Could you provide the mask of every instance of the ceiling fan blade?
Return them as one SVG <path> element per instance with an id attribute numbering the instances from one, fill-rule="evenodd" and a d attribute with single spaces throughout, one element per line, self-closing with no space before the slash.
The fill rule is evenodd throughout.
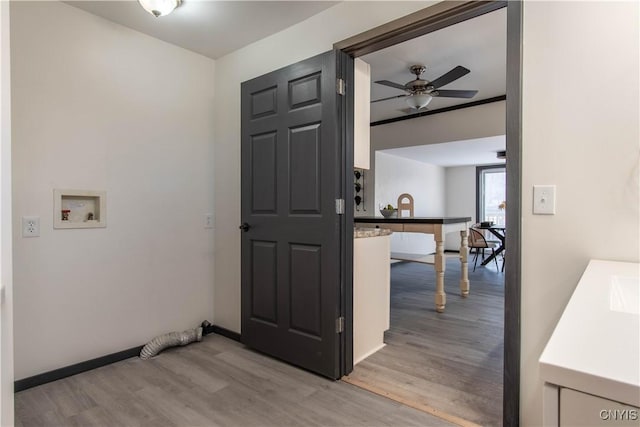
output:
<path id="1" fill-rule="evenodd" d="M 374 103 L 388 100 L 392 99 L 403 98 L 407 96 L 408 95 L 395 95 L 397 96 L 393 96 L 385 98 L 374 100 L 371 101 L 371 103 Z"/>
<path id="2" fill-rule="evenodd" d="M 434 88 L 438 88 L 446 85 L 462 77 L 470 72 L 470 70 L 461 66 L 457 66 L 451 70 L 438 78 L 432 81 L 431 84 Z"/>
<path id="3" fill-rule="evenodd" d="M 386 80 L 378 80 L 380 81 L 375 81 L 375 83 L 398 89 L 405 91 L 406 89 L 404 85 L 396 83 Z"/>
<path id="4" fill-rule="evenodd" d="M 472 98 L 477 94 L 478 90 L 437 90 L 432 93 L 433 96 L 443 97 L 456 98 Z"/>

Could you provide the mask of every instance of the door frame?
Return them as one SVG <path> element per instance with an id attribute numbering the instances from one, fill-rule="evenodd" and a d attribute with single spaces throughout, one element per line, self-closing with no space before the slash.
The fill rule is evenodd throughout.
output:
<path id="1" fill-rule="evenodd" d="M 509 255 L 505 260 L 504 345 L 503 394 L 503 426 L 518 426 L 520 418 L 520 375 L 521 341 L 520 321 L 521 317 L 521 246 L 522 164 L 521 160 L 522 142 L 522 0 L 506 1 L 444 1 L 341 41 L 334 44 L 334 49 L 355 58 L 438 30 L 475 17 L 506 7 L 507 11 L 507 61 L 506 104 L 507 197 L 509 204 L 507 215 L 507 235 L 506 242 L 509 248 Z M 352 349 L 353 293 L 352 270 L 353 247 L 346 245 L 343 252 L 344 265 L 342 272 L 343 313 L 345 317 L 345 332 L 343 336 L 343 373 L 350 373 L 353 368 Z M 343 151 L 345 162 L 345 201 L 352 200 L 353 192 L 348 173 L 352 167 L 353 152 L 352 137 L 348 131 L 353 129 L 353 119 L 349 120 L 343 113 L 345 151 Z M 344 218 L 345 225 L 353 223 L 353 207 L 347 201 Z M 346 91 L 346 106 L 353 106 L 353 91 Z M 344 233 L 343 239 L 352 239 Z"/>
<path id="2" fill-rule="evenodd" d="M 353 242 L 354 206 L 351 202 L 354 198 L 353 172 L 354 156 L 354 87 L 353 83 L 354 75 L 354 61 L 351 55 L 336 48 L 336 76 L 345 82 L 343 95 L 337 97 L 338 115 L 337 121 L 340 134 L 342 163 L 340 180 L 341 184 L 344 209 L 340 224 L 342 232 L 340 245 L 341 249 L 340 288 L 340 313 L 344 321 L 343 330 L 339 337 L 339 359 L 338 363 L 341 376 L 351 373 L 353 369 Z"/>

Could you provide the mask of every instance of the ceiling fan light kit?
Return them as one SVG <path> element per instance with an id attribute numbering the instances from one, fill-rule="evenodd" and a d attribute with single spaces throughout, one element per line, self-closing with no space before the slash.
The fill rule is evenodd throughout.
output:
<path id="1" fill-rule="evenodd" d="M 158 17 L 167 15 L 170 13 L 182 3 L 182 0 L 138 0 L 139 4 L 148 12 L 157 18 Z"/>
<path id="2" fill-rule="evenodd" d="M 425 107 L 430 103 L 433 98 L 431 95 L 424 93 L 417 93 L 409 95 L 406 99 L 406 103 L 412 108 L 418 110 Z"/>

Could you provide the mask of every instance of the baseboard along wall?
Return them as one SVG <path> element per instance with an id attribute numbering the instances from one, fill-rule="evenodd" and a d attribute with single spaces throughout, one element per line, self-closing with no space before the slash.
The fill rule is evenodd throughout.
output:
<path id="1" fill-rule="evenodd" d="M 26 378 L 14 381 L 14 392 L 22 391 L 34 387 L 71 376 L 130 358 L 139 356 L 140 352 L 144 346 L 142 345 L 93 359 L 46 372 Z M 215 325 L 211 325 L 203 329 L 203 335 L 214 333 L 239 342 L 242 340 L 240 334 Z"/>

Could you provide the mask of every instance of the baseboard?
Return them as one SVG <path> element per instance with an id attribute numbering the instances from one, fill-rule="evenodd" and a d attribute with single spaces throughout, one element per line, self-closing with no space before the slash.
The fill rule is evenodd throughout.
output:
<path id="1" fill-rule="evenodd" d="M 241 343 L 241 334 L 216 325 L 211 325 L 206 328 L 203 332 L 205 334 L 214 333 L 236 341 Z"/>
<path id="2" fill-rule="evenodd" d="M 14 392 L 22 391 L 34 387 L 71 376 L 127 359 L 133 357 L 138 357 L 141 351 L 144 346 L 139 346 L 107 355 L 54 370 L 15 381 L 14 384 Z M 237 333 L 215 325 L 211 325 L 203 329 L 203 335 L 214 333 L 239 342 L 241 341 L 241 335 Z"/>
<path id="3" fill-rule="evenodd" d="M 64 378 L 126 359 L 138 356 L 143 346 L 139 346 L 107 355 L 61 368 L 16 381 L 14 383 L 14 392 L 18 392 L 24 390 Z"/>

